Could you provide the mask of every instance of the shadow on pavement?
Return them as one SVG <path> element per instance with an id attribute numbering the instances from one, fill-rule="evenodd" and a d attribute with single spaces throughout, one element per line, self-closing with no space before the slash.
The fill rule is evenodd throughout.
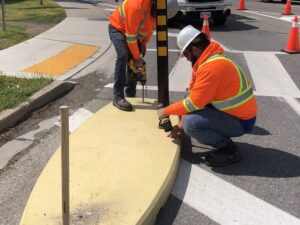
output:
<path id="1" fill-rule="evenodd" d="M 182 204 L 182 200 L 177 199 L 177 198 L 172 195 L 170 195 L 168 199 L 164 208 L 162 208 L 157 217 L 157 219 L 155 225 L 170 225 L 174 224 L 174 222 L 177 216 Z"/>
<path id="2" fill-rule="evenodd" d="M 259 146 L 251 144 L 237 142 L 240 151 L 242 156 L 242 160 L 240 163 L 227 166 L 223 167 L 216 167 L 212 168 L 212 171 L 223 174 L 228 175 L 268 177 L 279 178 L 297 177 L 300 176 L 300 157 L 282 150 L 271 148 L 266 148 Z M 182 154 L 182 158 L 187 161 L 193 164 L 199 164 L 203 163 L 203 157 L 205 153 L 212 150 L 211 148 L 200 147 L 198 146 L 193 146 L 191 142 L 188 137 L 185 137 L 183 143 L 184 145 Z M 196 152 L 192 149 L 197 147 L 199 152 L 195 153 L 192 152 Z"/>
<path id="3" fill-rule="evenodd" d="M 209 22 L 209 26 L 211 31 L 220 31 L 225 32 L 238 31 L 251 30 L 260 29 L 257 27 L 249 24 L 249 22 L 254 21 L 252 18 L 233 14 L 227 18 L 227 22 L 222 26 L 218 26 L 214 25 L 212 20 L 210 18 Z M 181 29 L 188 25 L 191 25 L 200 30 L 202 29 L 203 19 L 194 18 L 188 17 L 183 17 L 177 17 L 168 21 L 168 27 L 170 28 Z"/>
<path id="4" fill-rule="evenodd" d="M 251 134 L 254 135 L 262 135 L 260 136 L 265 135 L 271 135 L 271 133 L 263 128 L 256 126 L 255 126 L 252 131 Z"/>
<path id="5" fill-rule="evenodd" d="M 281 178 L 296 177 L 300 176 L 300 158 L 297 156 L 279 149 L 270 148 L 266 148 L 250 144 L 242 143 L 237 143 L 242 155 L 243 159 L 240 163 L 233 166 L 224 167 L 216 168 L 212 168 L 212 171 L 223 174 L 228 175 L 234 175 L 266 177 Z"/>

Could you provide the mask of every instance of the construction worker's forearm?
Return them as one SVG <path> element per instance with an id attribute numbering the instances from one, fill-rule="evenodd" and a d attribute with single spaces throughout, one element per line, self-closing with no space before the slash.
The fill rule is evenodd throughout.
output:
<path id="1" fill-rule="evenodd" d="M 180 120 L 178 124 L 179 127 L 182 128 L 184 119 L 186 115 L 182 115 Z"/>
<path id="2" fill-rule="evenodd" d="M 165 113 L 168 115 L 186 115 L 188 113 L 183 104 L 183 101 L 179 101 L 179 102 L 174 103 L 170 105 L 165 108 Z"/>
<path id="3" fill-rule="evenodd" d="M 135 60 L 141 59 L 140 58 L 140 54 L 138 46 L 136 42 L 134 43 L 128 43 L 129 51 L 130 49 L 131 54 Z"/>
<path id="4" fill-rule="evenodd" d="M 151 37 L 152 36 L 148 37 L 144 39 L 143 39 L 141 43 L 144 45 L 145 45 L 150 41 Z"/>

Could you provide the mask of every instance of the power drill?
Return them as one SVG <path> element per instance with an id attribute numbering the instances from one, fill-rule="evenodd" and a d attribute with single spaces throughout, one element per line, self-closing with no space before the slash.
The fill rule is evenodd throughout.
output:
<path id="1" fill-rule="evenodd" d="M 130 59 L 129 64 L 129 68 L 130 76 L 129 78 L 134 81 L 140 82 L 142 86 L 142 98 L 144 103 L 144 87 L 147 81 L 146 74 L 146 63 L 142 58 L 143 64 L 142 62 L 142 66 L 138 67 L 135 63 L 133 59 Z"/>
<path id="2" fill-rule="evenodd" d="M 164 115 L 160 117 L 159 120 L 159 127 L 160 129 L 164 129 L 165 132 L 169 132 L 173 130 L 173 127 L 170 119 L 168 115 Z M 157 107 L 157 109 L 159 109 L 163 108 L 163 104 L 159 104 Z"/>

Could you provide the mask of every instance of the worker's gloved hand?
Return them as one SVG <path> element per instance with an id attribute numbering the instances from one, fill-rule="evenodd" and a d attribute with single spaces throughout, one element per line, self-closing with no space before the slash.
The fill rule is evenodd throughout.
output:
<path id="1" fill-rule="evenodd" d="M 134 62 L 137 68 L 142 68 L 143 66 L 144 60 L 140 58 L 141 59 L 135 60 L 134 61 Z"/>
<path id="2" fill-rule="evenodd" d="M 141 43 L 141 48 L 140 49 L 142 57 L 143 57 L 143 59 L 146 54 L 146 45 L 142 44 Z"/>
<path id="3" fill-rule="evenodd" d="M 173 130 L 169 132 L 167 136 L 171 138 L 176 138 L 181 136 L 182 132 L 182 126 L 180 124 L 176 124 L 178 125 L 173 126 Z"/>

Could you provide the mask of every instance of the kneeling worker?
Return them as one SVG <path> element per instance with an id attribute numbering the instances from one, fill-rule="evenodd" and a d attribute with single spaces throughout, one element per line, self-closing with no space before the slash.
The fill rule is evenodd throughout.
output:
<path id="1" fill-rule="evenodd" d="M 181 121 L 174 128 L 169 137 L 175 137 L 180 134 L 182 130 L 188 135 L 196 139 L 199 142 L 213 147 L 217 150 L 205 154 L 204 163 L 209 166 L 223 166 L 240 161 L 241 157 L 236 145 L 231 139 L 231 137 L 237 137 L 249 132 L 253 129 L 256 119 L 257 108 L 255 98 L 251 86 L 249 82 L 238 65 L 224 55 L 224 49 L 216 42 L 210 42 L 205 34 L 197 30 L 193 26 L 189 25 L 180 31 L 177 38 L 177 44 L 181 52 L 180 57 L 184 57 L 192 63 L 193 69 L 188 96 L 184 99 L 157 111 L 158 118 L 161 118 L 167 115 L 181 115 Z"/>

